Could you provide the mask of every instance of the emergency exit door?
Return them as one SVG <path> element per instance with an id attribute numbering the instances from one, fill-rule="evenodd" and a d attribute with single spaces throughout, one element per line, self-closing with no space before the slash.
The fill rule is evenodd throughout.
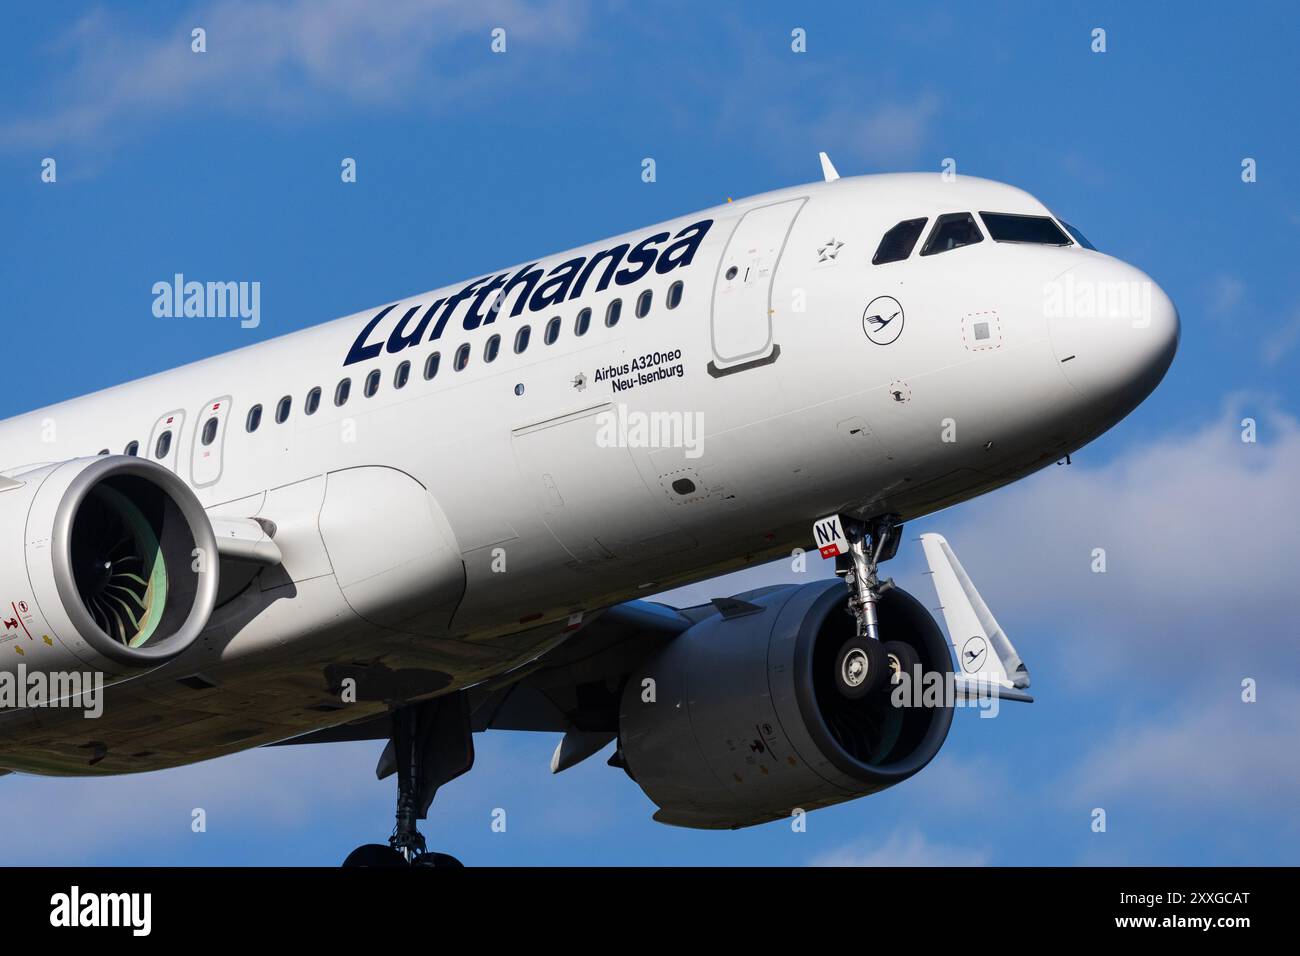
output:
<path id="1" fill-rule="evenodd" d="M 793 222 L 806 200 L 801 198 L 760 207 L 749 211 L 739 221 L 725 249 L 714 292 L 711 323 L 713 359 L 708 370 L 714 377 L 773 362 L 779 354 L 779 346 L 774 342 L 772 289 L 775 272 Z"/>

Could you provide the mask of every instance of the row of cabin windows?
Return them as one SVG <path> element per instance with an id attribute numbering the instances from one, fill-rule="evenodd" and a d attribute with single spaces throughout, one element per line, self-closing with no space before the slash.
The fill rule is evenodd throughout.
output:
<path id="1" fill-rule="evenodd" d="M 523 325 L 515 332 L 512 348 L 515 354 L 523 354 L 531 342 L 531 325 Z M 495 361 L 501 351 L 501 334 L 492 334 L 484 344 L 483 359 L 487 364 Z M 544 344 L 551 345 L 558 340 L 562 325 L 562 317 L 554 316 L 547 322 L 542 335 Z M 452 362 L 453 371 L 462 371 L 468 366 L 471 355 L 471 344 L 463 343 L 454 354 Z M 400 390 L 409 382 L 411 370 L 410 361 L 403 361 L 394 369 L 393 387 Z M 606 327 L 614 327 L 621 317 L 622 301 L 616 297 L 607 305 L 604 319 Z M 638 295 L 635 306 L 636 317 L 643 318 L 649 314 L 653 299 L 652 290 L 645 290 Z M 351 378 L 344 378 L 336 385 L 333 401 L 336 407 L 344 406 L 350 396 Z M 666 307 L 671 310 L 679 307 L 683 294 L 683 283 L 679 280 L 670 286 L 666 295 Z M 436 350 L 426 358 L 422 374 L 425 380 L 432 380 L 439 371 L 441 356 Z M 363 388 L 364 397 L 373 397 L 381 385 L 381 371 L 375 368 L 366 377 Z M 584 307 L 575 318 L 574 335 L 585 335 L 590 326 L 592 310 Z M 315 386 L 308 394 L 305 404 L 305 414 L 313 414 L 319 407 L 321 389 Z M 260 405 L 250 410 L 246 427 L 249 432 L 256 430 L 261 418 Z M 277 424 L 288 418 L 290 398 L 285 396 L 277 410 Z"/>
<path id="2" fill-rule="evenodd" d="M 216 439 L 220 421 L 214 416 L 205 421 L 200 433 L 200 441 L 203 446 L 210 446 Z M 562 323 L 561 316 L 554 316 L 546 323 L 542 338 L 546 345 L 552 345 L 559 339 Z M 606 327 L 614 327 L 621 320 L 622 300 L 616 297 L 607 304 L 604 317 Z M 580 337 L 586 334 L 590 326 L 593 311 L 587 306 L 578 312 L 574 325 L 574 335 Z M 652 303 L 652 290 L 646 289 L 637 296 L 634 309 L 637 319 L 648 316 Z M 394 370 L 393 385 L 394 389 L 401 389 L 410 381 L 411 363 L 403 360 Z M 531 326 L 523 325 L 515 333 L 513 347 L 515 354 L 522 354 L 528 347 L 531 337 Z M 304 401 L 304 413 L 312 416 L 319 408 L 323 390 L 317 385 L 308 392 Z M 485 342 L 483 358 L 486 363 L 494 362 L 500 352 L 501 336 L 495 333 Z M 277 402 L 274 415 L 276 424 L 283 424 L 289 417 L 292 410 L 292 396 L 286 395 Z M 381 371 L 375 368 L 366 377 L 363 387 L 365 398 L 373 397 L 381 385 Z M 680 305 L 683 293 L 683 282 L 678 280 L 666 292 L 666 307 L 671 311 Z M 351 378 L 344 378 L 336 386 L 333 398 L 335 407 L 343 406 L 350 396 Z M 246 417 L 246 431 L 250 433 L 257 430 L 262 421 L 263 409 L 260 403 L 251 407 Z M 172 436 L 170 429 L 160 434 L 154 449 L 155 458 L 164 459 L 170 451 Z M 439 370 L 440 353 L 435 351 L 426 358 L 423 368 L 424 380 L 432 380 Z M 454 371 L 462 371 L 469 363 L 471 346 L 465 342 L 456 351 L 453 362 Z M 124 454 L 135 457 L 139 451 L 139 441 L 130 441 L 124 449 Z M 109 454 L 107 448 L 99 454 Z"/>

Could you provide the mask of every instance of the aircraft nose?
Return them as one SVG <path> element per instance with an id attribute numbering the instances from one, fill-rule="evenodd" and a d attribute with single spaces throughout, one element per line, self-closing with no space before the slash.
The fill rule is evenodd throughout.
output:
<path id="1" fill-rule="evenodd" d="M 1135 407 L 1155 389 L 1171 365 L 1181 333 L 1178 311 L 1166 293 L 1145 273 L 1116 259 L 1100 258 L 1072 268 L 1047 284 L 1044 301 L 1053 347 L 1066 379 L 1084 398 L 1092 402 L 1123 405 L 1121 415 Z"/>

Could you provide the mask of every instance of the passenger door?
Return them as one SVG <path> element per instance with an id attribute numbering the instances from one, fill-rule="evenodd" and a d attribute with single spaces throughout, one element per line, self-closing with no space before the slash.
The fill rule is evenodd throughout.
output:
<path id="1" fill-rule="evenodd" d="M 771 293 L 774 276 L 791 226 L 807 199 L 799 198 L 752 209 L 741 218 L 727 244 L 715 286 L 711 323 L 713 360 L 707 368 L 714 377 L 775 361 L 779 354 L 779 346 L 773 341 Z"/>

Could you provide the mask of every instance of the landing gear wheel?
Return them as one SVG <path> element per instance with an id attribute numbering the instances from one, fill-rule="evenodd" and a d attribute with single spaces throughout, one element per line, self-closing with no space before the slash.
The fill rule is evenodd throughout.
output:
<path id="1" fill-rule="evenodd" d="M 463 868 L 463 864 L 455 857 L 445 853 L 437 852 L 426 852 L 416 857 L 411 865 L 417 867 L 456 868 Z"/>
<path id="2" fill-rule="evenodd" d="M 884 647 L 879 641 L 863 636 L 856 636 L 846 641 L 837 653 L 835 667 L 835 685 L 842 697 L 852 700 L 861 699 L 884 685 L 889 671 L 888 658 Z"/>
<path id="3" fill-rule="evenodd" d="M 899 641 L 890 641 L 883 644 L 883 648 L 886 654 L 890 676 L 891 685 L 897 683 L 897 677 L 901 674 L 906 674 L 909 680 L 917 681 L 917 669 L 920 664 L 920 659 L 916 650 L 909 644 Z"/>
<path id="4" fill-rule="evenodd" d="M 380 868 L 404 867 L 408 865 L 406 859 L 395 849 L 385 844 L 368 844 L 355 848 L 341 865 L 345 868 L 364 867 L 369 868 L 373 867 Z"/>

